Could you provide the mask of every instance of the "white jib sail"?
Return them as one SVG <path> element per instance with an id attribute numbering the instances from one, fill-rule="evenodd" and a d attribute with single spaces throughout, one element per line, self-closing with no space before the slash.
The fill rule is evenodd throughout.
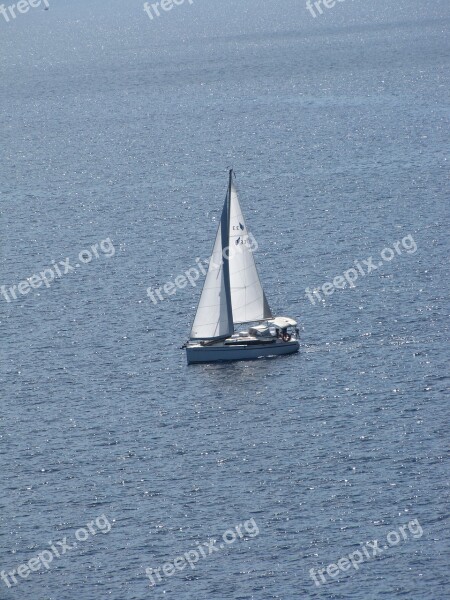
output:
<path id="1" fill-rule="evenodd" d="M 261 320 L 273 317 L 259 278 L 253 254 L 257 246 L 253 237 L 249 237 L 243 216 L 234 182 L 232 182 L 231 187 L 229 247 L 229 264 L 232 310 L 234 323 L 241 323 Z"/>
<path id="2" fill-rule="evenodd" d="M 202 293 L 190 335 L 190 339 L 210 339 L 226 337 L 232 334 L 234 330 L 231 308 L 228 273 L 228 266 L 223 263 L 223 250 L 228 246 L 228 199 L 227 197 L 218 229 Z"/>

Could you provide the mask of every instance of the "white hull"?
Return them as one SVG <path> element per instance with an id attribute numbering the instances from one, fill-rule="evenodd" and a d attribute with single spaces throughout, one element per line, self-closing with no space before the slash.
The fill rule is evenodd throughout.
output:
<path id="1" fill-rule="evenodd" d="M 296 340 L 288 342 L 277 340 L 274 344 L 240 345 L 236 344 L 230 345 L 225 345 L 224 342 L 206 346 L 190 342 L 186 348 L 188 364 L 199 363 L 205 363 L 225 361 L 252 360 L 265 357 L 269 357 L 294 353 L 299 350 L 299 344 Z"/>

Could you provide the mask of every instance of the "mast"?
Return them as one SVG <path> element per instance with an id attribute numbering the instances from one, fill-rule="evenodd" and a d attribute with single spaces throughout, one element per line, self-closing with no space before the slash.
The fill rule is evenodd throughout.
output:
<path id="1" fill-rule="evenodd" d="M 227 218 L 222 220 L 222 249 L 223 271 L 226 300 L 226 307 L 228 315 L 228 322 L 233 323 L 230 277 L 229 256 L 230 250 L 229 246 L 230 242 L 230 222 L 231 200 L 231 193 L 233 169 L 229 168 L 229 175 L 228 190 L 226 202 L 226 210 Z"/>

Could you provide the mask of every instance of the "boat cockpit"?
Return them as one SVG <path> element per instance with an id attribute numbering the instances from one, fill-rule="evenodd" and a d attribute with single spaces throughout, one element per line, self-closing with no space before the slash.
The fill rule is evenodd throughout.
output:
<path id="1" fill-rule="evenodd" d="M 298 341 L 299 337 L 299 330 L 297 327 L 297 322 L 292 319 L 281 317 L 268 320 L 262 323 L 253 325 L 246 330 L 237 332 L 225 341 L 225 345 L 232 345 L 243 344 L 247 345 L 264 344 L 273 344 L 278 341 L 283 342 Z"/>

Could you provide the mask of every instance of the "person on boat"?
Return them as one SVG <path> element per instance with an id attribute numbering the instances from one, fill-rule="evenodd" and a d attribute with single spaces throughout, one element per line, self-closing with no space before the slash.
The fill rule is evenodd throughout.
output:
<path id="1" fill-rule="evenodd" d="M 286 342 L 291 340 L 291 336 L 287 331 L 287 327 L 283 328 L 282 329 L 282 340 Z"/>

